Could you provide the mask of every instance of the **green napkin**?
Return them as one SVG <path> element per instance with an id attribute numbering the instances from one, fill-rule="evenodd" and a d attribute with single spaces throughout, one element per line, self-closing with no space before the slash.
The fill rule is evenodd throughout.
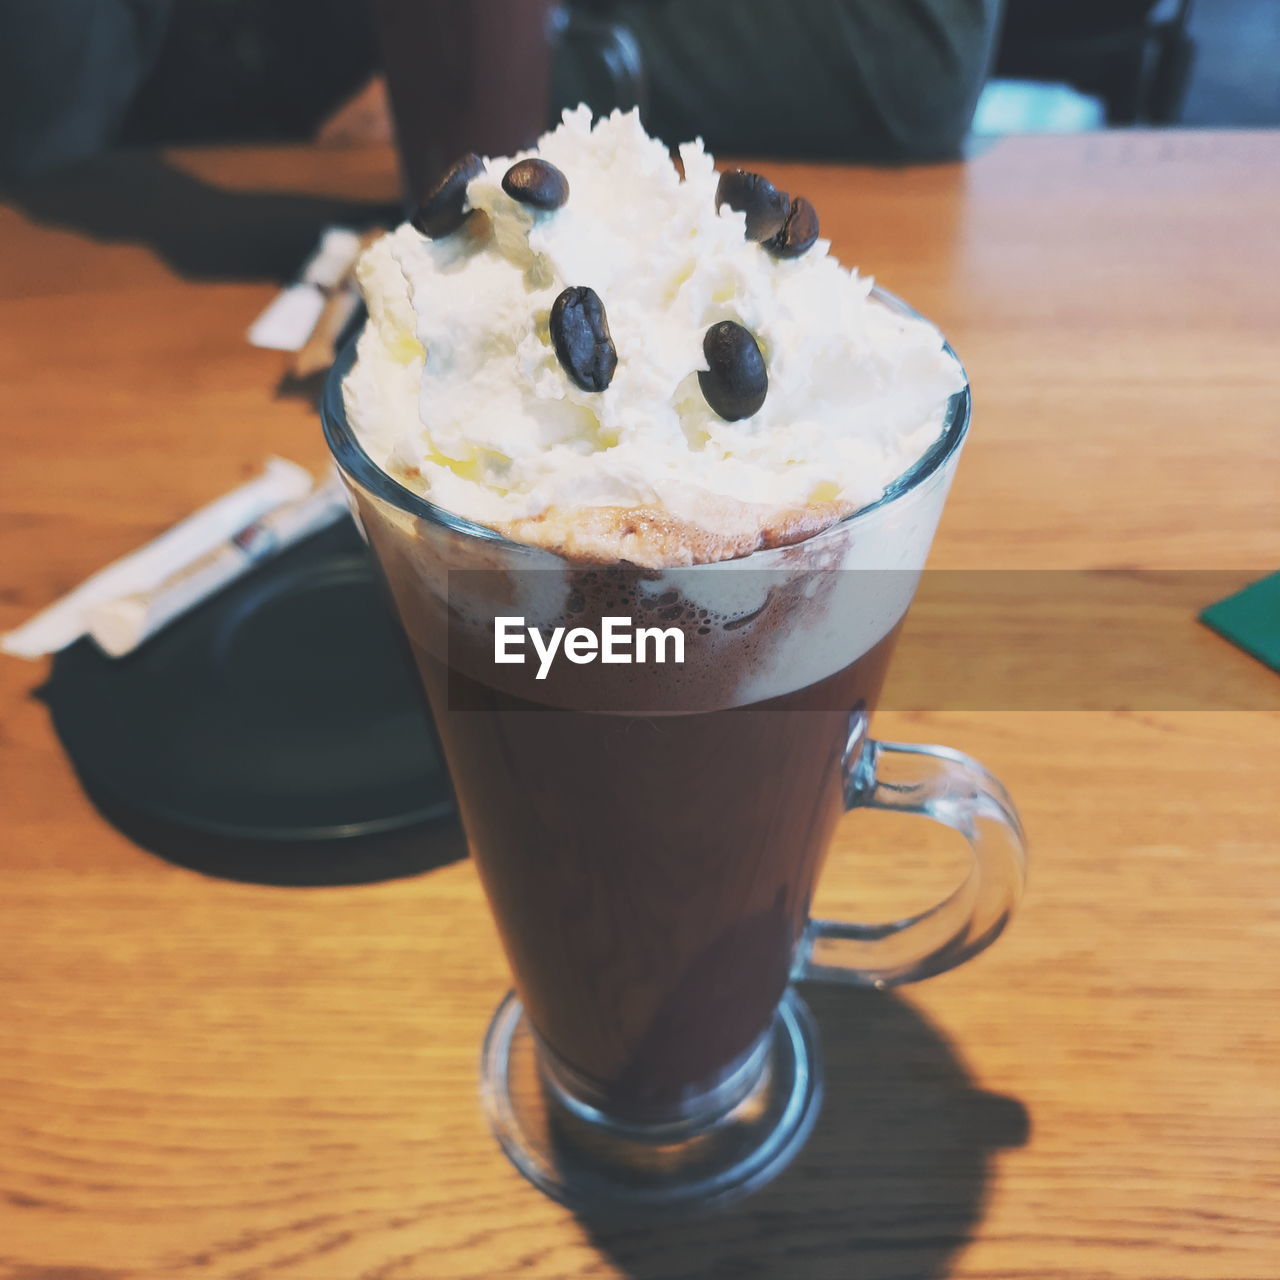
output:
<path id="1" fill-rule="evenodd" d="M 1200 613 L 1200 620 L 1240 648 L 1275 670 L 1280 672 L 1280 572 L 1277 572 L 1206 608 Z"/>

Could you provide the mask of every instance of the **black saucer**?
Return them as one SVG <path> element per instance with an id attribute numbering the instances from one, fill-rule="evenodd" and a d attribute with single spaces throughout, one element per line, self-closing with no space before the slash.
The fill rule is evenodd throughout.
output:
<path id="1" fill-rule="evenodd" d="M 121 660 L 108 658 L 84 639 L 57 656 L 45 695 L 64 746 L 95 801 L 155 822 L 208 836 L 287 846 L 383 835 L 453 818 L 452 798 L 428 713 L 403 640 L 396 629 L 363 543 L 346 518 L 242 578 Z M 438 863 L 423 850 L 423 866 Z"/>

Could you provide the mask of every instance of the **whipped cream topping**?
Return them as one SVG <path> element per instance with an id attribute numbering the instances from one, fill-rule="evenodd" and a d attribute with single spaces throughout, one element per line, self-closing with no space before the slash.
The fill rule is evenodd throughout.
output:
<path id="1" fill-rule="evenodd" d="M 805 536 L 876 500 L 938 437 L 950 396 L 964 386 L 963 374 L 932 325 L 898 315 L 869 297 L 873 281 L 839 265 L 822 239 L 800 259 L 780 259 L 744 237 L 744 215 L 715 205 L 718 172 L 699 141 L 680 146 L 683 180 L 662 144 L 646 135 L 636 114 L 615 113 L 593 125 L 586 107 L 573 111 L 529 153 L 487 160 L 467 189 L 469 206 L 484 213 L 451 235 L 431 241 L 406 223 L 368 248 L 357 269 L 370 314 L 344 389 L 349 419 L 365 451 L 390 475 L 442 508 L 513 537 L 579 559 L 661 566 L 720 560 Z M 699 385 L 705 331 L 725 319 L 750 329 L 765 357 L 769 383 L 764 405 L 748 419 L 726 422 L 710 408 Z M 577 387 L 556 358 L 548 327 L 553 301 L 569 285 L 588 285 L 602 299 L 619 361 L 611 384 L 599 393 Z M 538 155 L 564 172 L 571 191 L 564 207 L 541 213 L 503 192 L 502 178 L 515 159 Z"/>

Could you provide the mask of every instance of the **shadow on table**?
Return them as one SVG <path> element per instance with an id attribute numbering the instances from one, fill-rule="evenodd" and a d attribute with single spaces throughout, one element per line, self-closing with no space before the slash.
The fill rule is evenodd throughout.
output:
<path id="1" fill-rule="evenodd" d="M 4 199 L 38 222 L 81 232 L 100 240 L 140 243 L 152 249 L 178 274 L 191 279 L 290 279 L 315 247 L 321 229 L 329 223 L 361 227 L 399 219 L 386 203 L 353 201 L 302 194 L 229 190 L 203 181 L 169 165 L 159 154 L 139 151 L 110 154 L 5 192 Z"/>
<path id="2" fill-rule="evenodd" d="M 1030 1132 L 1029 1114 L 1019 1100 L 978 1090 L 947 1038 L 910 1005 L 894 995 L 865 988 L 808 985 L 803 993 L 821 1029 L 826 1068 L 826 1099 L 813 1136 L 790 1169 L 777 1182 L 743 1204 L 713 1216 L 652 1224 L 582 1217 L 595 1245 L 631 1280 L 699 1280 L 703 1277 L 776 1277 L 781 1280 L 935 1280 L 946 1275 L 953 1255 L 972 1237 L 983 1212 L 993 1151 L 1025 1144 Z"/>

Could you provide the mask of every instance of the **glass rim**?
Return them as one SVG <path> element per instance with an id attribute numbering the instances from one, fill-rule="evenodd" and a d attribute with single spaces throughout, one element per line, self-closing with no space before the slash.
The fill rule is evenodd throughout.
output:
<path id="1" fill-rule="evenodd" d="M 493 529 L 443 508 L 400 483 L 373 461 L 359 441 L 347 417 L 342 386 L 354 363 L 361 324 L 341 347 L 326 377 L 320 403 L 323 430 L 332 456 L 343 472 L 368 492 L 407 514 L 458 533 L 515 550 L 534 552 L 547 550 L 516 541 Z M 817 537 L 848 527 L 911 493 L 940 470 L 958 453 L 968 433 L 971 411 L 971 394 L 967 371 L 944 335 L 943 347 L 960 368 L 965 379 L 964 386 L 950 397 L 939 434 L 926 451 L 888 486 L 879 498 L 848 514 L 812 536 Z M 933 324 L 892 292 L 874 284 L 869 296 L 898 314 Z M 757 550 L 737 559 L 761 553 Z"/>

